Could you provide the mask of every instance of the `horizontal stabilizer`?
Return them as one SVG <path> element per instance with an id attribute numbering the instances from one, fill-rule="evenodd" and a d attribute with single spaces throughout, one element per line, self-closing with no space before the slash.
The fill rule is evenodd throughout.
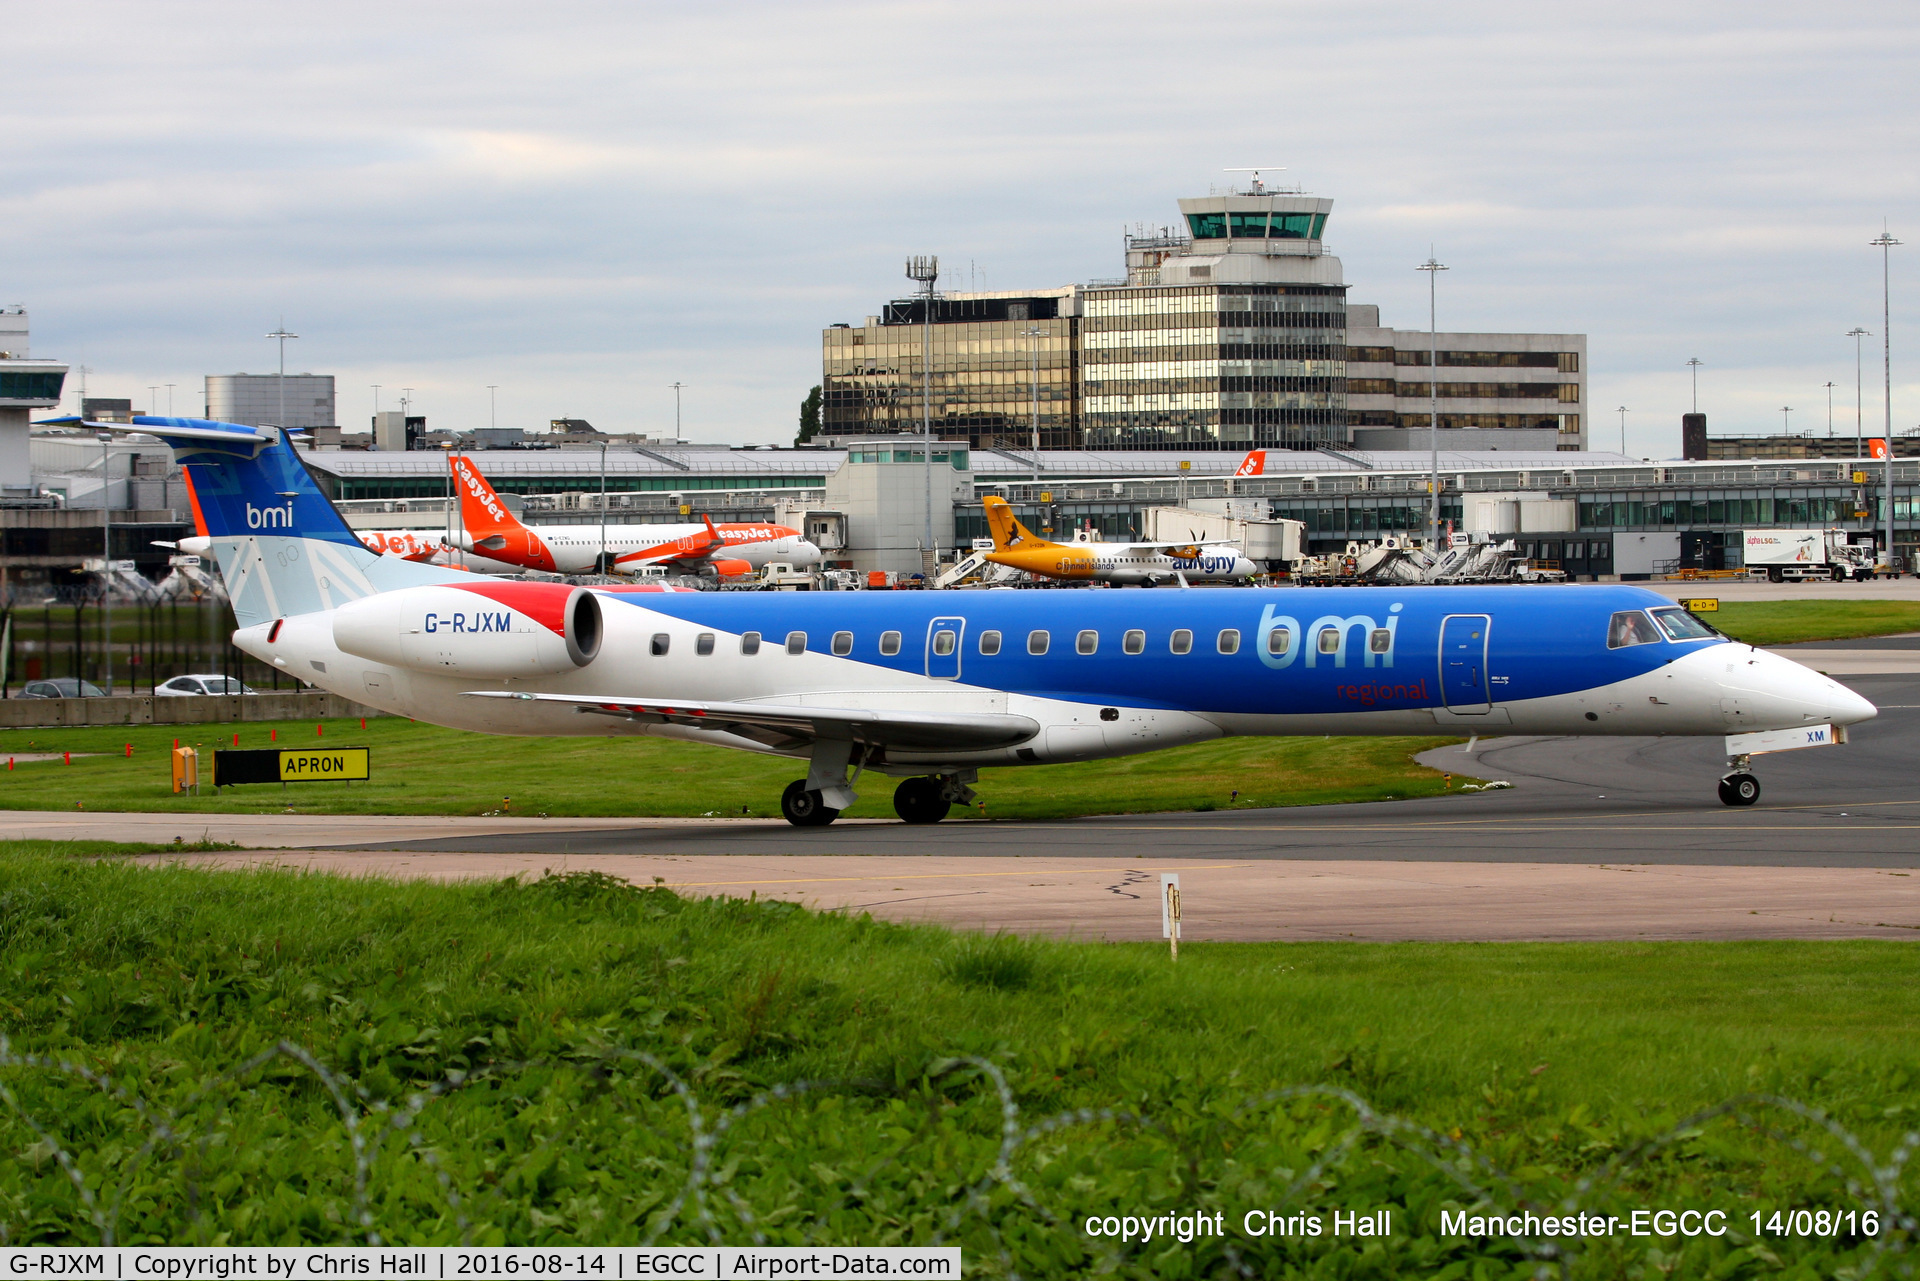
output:
<path id="1" fill-rule="evenodd" d="M 850 708 L 824 708 L 791 704 L 632 699 L 500 691 L 470 691 L 468 697 L 510 699 L 570 705 L 582 712 L 614 716 L 650 723 L 678 725 L 741 736 L 786 750 L 824 739 L 906 750 L 977 750 L 1016 745 L 1038 735 L 1040 724 L 1024 716 L 993 713 L 934 713 Z"/>

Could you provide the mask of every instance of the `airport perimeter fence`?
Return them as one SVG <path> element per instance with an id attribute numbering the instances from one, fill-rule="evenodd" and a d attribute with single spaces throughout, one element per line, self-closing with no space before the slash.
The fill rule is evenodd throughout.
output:
<path id="1" fill-rule="evenodd" d="M 1786 1096 L 1737 1096 L 1560 1176 L 1505 1169 L 1461 1138 L 1376 1109 L 1354 1089 L 1324 1083 L 1284 1087 L 1157 1114 L 1148 1100 L 1027 1117 L 1001 1064 L 968 1054 L 929 1063 L 913 1080 L 796 1080 L 751 1091 L 713 1063 L 676 1069 L 650 1051 L 607 1044 L 563 1058 L 459 1070 L 391 1099 L 284 1039 L 209 1080 L 178 1082 L 167 1070 L 19 1052 L 0 1034 L 0 1132 L 16 1164 L 0 1193 L 0 1246 L 261 1245 L 813 1246 L 962 1246 L 970 1276 L 1686 1276 L 1912 1276 L 1916 1219 L 1903 1205 L 1903 1181 L 1920 1133 L 1881 1155 L 1830 1116 Z M 1725 1206 L 1717 1224 L 1693 1201 L 1648 1191 L 1677 1170 L 1723 1167 L 1756 1135 L 1803 1162 L 1811 1183 L 1855 1210 L 1791 1209 L 1765 1225 Z M 1393 1214 L 1382 1233 L 1341 1234 L 1328 1213 Z M 863 1152 L 848 1137 L 880 1138 Z M 1575 1221 L 1613 1227 L 1574 1233 Z"/>
<path id="2" fill-rule="evenodd" d="M 260 692 L 294 692 L 304 688 L 300 681 L 243 653 L 230 642 L 236 624 L 230 605 L 222 599 L 184 597 L 146 602 L 115 601 L 108 610 L 97 596 L 27 603 L 17 601 L 0 608 L 0 698 L 17 698 L 27 681 L 68 678 L 86 681 L 113 695 L 151 695 L 157 686 L 181 674 L 217 674 L 235 679 Z M 106 688 L 110 656 L 113 688 Z"/>

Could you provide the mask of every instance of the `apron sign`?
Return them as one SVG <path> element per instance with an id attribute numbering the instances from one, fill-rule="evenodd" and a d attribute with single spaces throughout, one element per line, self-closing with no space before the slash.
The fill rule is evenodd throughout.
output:
<path id="1" fill-rule="evenodd" d="M 370 779 L 370 749 L 362 747 L 285 750 L 229 750 L 214 752 L 213 782 L 216 787 L 243 784 L 306 781 L 354 781 Z"/>

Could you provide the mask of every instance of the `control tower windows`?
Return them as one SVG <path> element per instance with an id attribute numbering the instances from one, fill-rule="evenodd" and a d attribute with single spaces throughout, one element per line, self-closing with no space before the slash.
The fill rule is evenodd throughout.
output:
<path id="1" fill-rule="evenodd" d="M 1189 213 L 1187 218 L 1192 236 L 1195 240 L 1212 239 L 1222 239 L 1226 237 L 1226 215 L 1222 213 Z"/>
<path id="2" fill-rule="evenodd" d="M 1237 239 L 1252 238 L 1266 238 L 1267 232 L 1268 214 L 1264 211 L 1256 213 L 1233 212 L 1229 216 L 1232 237 Z M 1277 215 L 1274 220 L 1278 221 L 1286 215 Z"/>

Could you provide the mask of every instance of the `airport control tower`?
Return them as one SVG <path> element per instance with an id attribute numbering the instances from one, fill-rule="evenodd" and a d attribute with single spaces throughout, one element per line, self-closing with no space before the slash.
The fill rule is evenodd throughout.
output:
<path id="1" fill-rule="evenodd" d="M 0 497 L 32 494 L 33 488 L 30 449 L 30 412 L 56 407 L 60 400 L 68 366 L 60 362 L 30 359 L 28 344 L 28 315 L 22 307 L 0 307 Z"/>
<path id="2" fill-rule="evenodd" d="M 1188 236 L 1129 236 L 1127 249 L 1128 283 L 1134 286 L 1170 286 L 1216 284 L 1297 284 L 1339 286 L 1343 284 L 1341 261 L 1325 252 L 1321 238 L 1334 201 L 1270 187 L 1256 173 L 1245 187 L 1227 193 L 1178 200 Z"/>

